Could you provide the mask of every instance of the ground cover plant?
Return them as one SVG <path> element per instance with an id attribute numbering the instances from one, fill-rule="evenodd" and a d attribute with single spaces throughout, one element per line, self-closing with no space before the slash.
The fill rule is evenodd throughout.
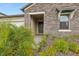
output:
<path id="1" fill-rule="evenodd" d="M 41 50 L 39 53 L 40 56 L 50 56 L 63 55 L 61 56 L 65 55 L 69 55 L 67 56 L 74 55 L 79 55 L 79 46 L 77 42 L 72 40 L 70 41 L 67 40 L 70 38 L 71 40 L 71 35 L 70 37 L 66 38 L 68 37 L 59 37 L 57 36 L 52 39 L 53 43 L 50 45 L 46 47 L 44 48 L 46 49 Z M 73 38 L 76 39 L 77 38 L 78 40 L 78 35 L 73 35 Z M 44 43 L 44 45 L 45 45 L 45 44 Z"/>

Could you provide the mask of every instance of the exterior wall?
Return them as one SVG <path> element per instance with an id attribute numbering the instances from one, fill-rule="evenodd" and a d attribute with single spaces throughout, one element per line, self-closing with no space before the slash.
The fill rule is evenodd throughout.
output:
<path id="1" fill-rule="evenodd" d="M 77 3 L 78 4 L 71 3 L 67 4 L 69 3 L 37 3 L 31 7 L 27 9 L 26 7 L 25 10 L 25 16 L 26 22 L 26 26 L 29 26 L 30 28 L 31 22 L 31 21 L 29 13 L 38 12 L 45 12 L 44 19 L 44 33 L 56 35 L 64 35 L 68 34 L 66 35 L 71 34 L 79 34 L 79 4 Z M 77 10 L 74 15 L 72 19 L 70 21 L 70 28 L 71 32 L 61 32 L 57 31 L 59 30 L 59 25 L 58 14 L 56 10 L 57 9 L 65 9 L 63 8 L 72 9 L 77 9 Z"/>
<path id="2" fill-rule="evenodd" d="M 7 16 L 5 14 L 1 13 L 0 14 L 0 18 L 2 16 Z"/>
<path id="3" fill-rule="evenodd" d="M 0 16 L 5 16 L 1 14 L 0 14 Z"/>
<path id="4" fill-rule="evenodd" d="M 12 24 L 13 24 L 17 26 L 22 26 L 20 25 L 24 26 L 25 25 L 24 20 L 25 22 L 24 17 L 5 17 L 7 18 L 4 17 L 2 18 L 0 18 L 0 22 L 6 21 L 11 23 Z"/>

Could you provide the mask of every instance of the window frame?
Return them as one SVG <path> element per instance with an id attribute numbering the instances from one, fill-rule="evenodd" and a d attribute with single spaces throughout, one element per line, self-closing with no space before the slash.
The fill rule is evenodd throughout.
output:
<path id="1" fill-rule="evenodd" d="M 63 13 L 62 14 L 62 10 L 61 10 L 58 15 L 59 23 L 59 30 L 57 31 L 62 32 L 71 32 L 70 27 L 70 19 L 73 12 L 74 11 L 72 11 L 68 13 L 69 12 Z M 60 16 L 64 14 L 69 14 L 68 23 L 69 21 L 69 28 L 67 29 L 60 29 Z"/>
<path id="2" fill-rule="evenodd" d="M 70 25 L 69 21 L 70 15 L 69 13 L 65 14 L 66 13 L 62 13 L 60 16 L 60 17 L 63 16 L 67 16 L 68 17 L 68 21 L 66 21 L 64 22 L 68 22 L 68 29 L 62 29 L 64 28 L 61 29 L 60 24 L 59 27 L 60 31 L 61 30 L 69 30 L 70 28 L 69 24 Z M 63 22 L 63 21 L 61 21 L 59 20 L 60 23 Z"/>

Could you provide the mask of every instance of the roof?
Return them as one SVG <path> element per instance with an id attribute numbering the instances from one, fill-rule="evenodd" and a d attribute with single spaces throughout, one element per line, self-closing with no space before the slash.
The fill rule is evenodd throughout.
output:
<path id="1" fill-rule="evenodd" d="M 26 5 L 21 9 L 24 13 L 24 9 L 28 7 L 34 3 L 30 3 Z"/>
<path id="2" fill-rule="evenodd" d="M 6 14 L 2 13 L 1 11 L 0 14 L 2 16 L 6 16 Z"/>
<path id="3" fill-rule="evenodd" d="M 11 17 L 21 17 L 25 15 L 23 14 L 18 14 L 16 15 L 12 15 L 0 16 L 0 18 L 4 18 Z"/>

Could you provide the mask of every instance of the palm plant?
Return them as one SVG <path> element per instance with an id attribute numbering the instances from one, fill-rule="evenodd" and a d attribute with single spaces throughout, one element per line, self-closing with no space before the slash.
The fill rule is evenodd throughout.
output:
<path id="1" fill-rule="evenodd" d="M 14 56 L 19 55 L 23 55 L 21 56 L 28 55 L 34 55 L 33 52 L 32 46 L 34 43 L 34 37 L 31 31 L 30 29 L 29 31 L 29 29 L 22 26 L 20 27 L 18 27 L 9 23 L 3 22 L 4 23 L 0 23 L 0 55 L 4 56 L 3 55 L 5 56 L 6 55 L 10 56 L 9 55 L 13 56 L 14 54 Z"/>

